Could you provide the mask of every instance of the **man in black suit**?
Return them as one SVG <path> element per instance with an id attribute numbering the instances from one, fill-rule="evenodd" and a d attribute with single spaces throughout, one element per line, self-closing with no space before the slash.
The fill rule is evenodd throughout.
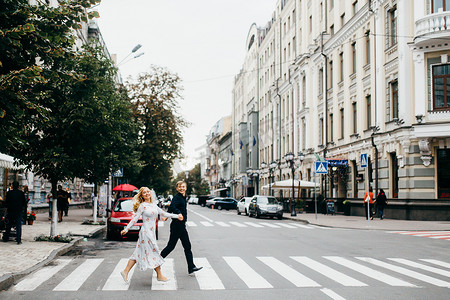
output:
<path id="1" fill-rule="evenodd" d="M 21 244 L 22 222 L 22 217 L 24 210 L 26 210 L 27 201 L 25 195 L 23 191 L 19 190 L 19 183 L 15 180 L 12 185 L 12 190 L 9 190 L 6 195 L 5 202 L 7 209 L 7 216 L 9 221 L 6 225 L 5 232 L 3 236 L 3 241 L 8 243 L 11 230 L 11 228 L 15 223 L 16 227 L 16 238 L 17 244 Z"/>
<path id="2" fill-rule="evenodd" d="M 188 273 L 191 274 L 202 269 L 202 267 L 196 267 L 193 261 L 193 255 L 191 249 L 191 245 L 186 227 L 187 213 L 187 209 L 186 192 L 187 184 L 183 181 L 178 181 L 176 187 L 178 193 L 173 198 L 169 207 L 168 211 L 175 214 L 183 214 L 183 220 L 173 219 L 170 226 L 170 237 L 167 245 L 161 252 L 161 256 L 164 258 L 174 249 L 179 239 L 180 239 L 184 250 L 188 266 Z"/>

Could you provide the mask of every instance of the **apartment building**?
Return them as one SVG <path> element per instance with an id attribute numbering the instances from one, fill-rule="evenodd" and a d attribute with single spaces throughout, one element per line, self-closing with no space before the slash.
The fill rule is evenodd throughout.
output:
<path id="1" fill-rule="evenodd" d="M 352 214 L 363 215 L 362 198 L 369 185 L 376 191 L 383 188 L 390 200 L 390 213 L 392 218 L 440 220 L 450 218 L 450 105 L 447 96 L 447 80 L 450 70 L 448 61 L 450 32 L 446 25 L 450 20 L 450 8 L 445 0 L 355 0 L 351 1 L 325 0 L 279 0 L 271 19 L 265 26 L 251 25 L 247 40 L 247 54 L 241 71 L 236 77 L 233 92 L 233 164 L 233 178 L 236 183 L 236 190 L 248 191 L 250 180 L 256 193 L 265 193 L 260 187 L 270 182 L 292 178 L 291 171 L 284 157 L 288 152 L 295 155 L 295 179 L 313 181 L 315 160 L 328 160 L 329 174 L 320 177 L 320 193 L 327 198 L 334 199 L 338 205 L 345 199 L 352 200 Z M 360 160 L 361 154 L 368 154 L 368 168 L 362 168 Z M 290 197 L 289 192 L 275 193 L 280 197 Z M 276 168 L 266 167 L 273 161 Z"/>

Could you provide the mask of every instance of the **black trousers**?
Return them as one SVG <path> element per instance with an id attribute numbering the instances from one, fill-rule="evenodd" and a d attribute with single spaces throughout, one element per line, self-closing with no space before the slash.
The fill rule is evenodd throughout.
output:
<path id="1" fill-rule="evenodd" d="M 16 225 L 16 240 L 19 244 L 21 242 L 22 226 L 22 213 L 17 213 L 19 214 L 8 214 L 8 218 L 9 222 L 7 223 L 5 227 L 5 231 L 3 235 L 3 241 L 9 241 L 10 234 L 11 232 L 11 228 Z"/>
<path id="2" fill-rule="evenodd" d="M 170 235 L 169 240 L 167 245 L 161 252 L 161 256 L 164 258 L 168 256 L 174 249 L 178 241 L 180 239 L 183 247 L 188 267 L 188 271 L 192 270 L 195 266 L 193 259 L 193 255 L 191 249 L 191 245 L 185 222 L 176 222 L 172 221 L 170 227 Z"/>

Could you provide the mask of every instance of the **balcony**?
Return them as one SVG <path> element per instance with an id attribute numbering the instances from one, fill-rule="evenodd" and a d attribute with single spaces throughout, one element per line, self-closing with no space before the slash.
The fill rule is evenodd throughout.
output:
<path id="1" fill-rule="evenodd" d="M 449 43 L 448 36 L 450 32 L 450 11 L 445 11 L 443 12 L 435 13 L 427 15 L 422 18 L 418 19 L 415 23 L 415 33 L 414 42 L 417 47 L 425 47 L 434 45 L 439 44 L 444 44 Z"/>

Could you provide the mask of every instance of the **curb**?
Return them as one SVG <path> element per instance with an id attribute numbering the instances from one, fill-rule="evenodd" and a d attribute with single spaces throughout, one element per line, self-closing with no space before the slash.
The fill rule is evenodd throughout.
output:
<path id="1" fill-rule="evenodd" d="M 92 238 L 98 236 L 106 230 L 106 225 L 91 232 L 87 235 L 74 238 L 70 243 L 64 245 L 57 249 L 53 250 L 47 258 L 31 267 L 23 271 L 17 273 L 7 274 L 3 275 L 0 279 L 0 291 L 9 289 L 13 284 L 22 278 L 38 269 L 43 267 L 47 265 L 51 262 L 57 257 L 61 256 L 70 251 L 80 244 L 84 238 Z"/>

